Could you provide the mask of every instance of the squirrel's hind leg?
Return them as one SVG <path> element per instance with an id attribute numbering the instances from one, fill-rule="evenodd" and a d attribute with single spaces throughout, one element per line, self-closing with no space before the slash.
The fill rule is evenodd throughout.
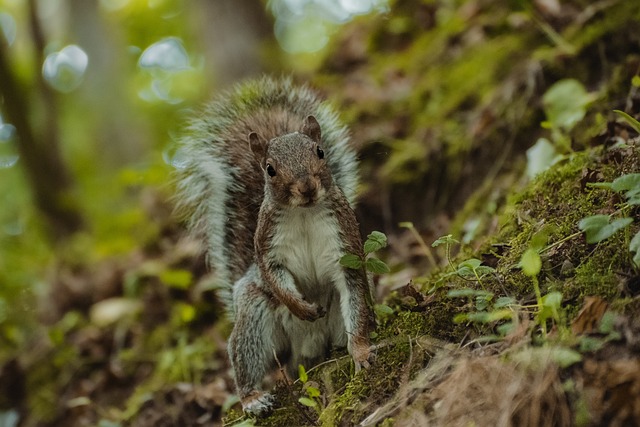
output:
<path id="1" fill-rule="evenodd" d="M 262 383 L 266 374 L 276 366 L 274 353 L 282 350 L 283 345 L 278 338 L 283 336 L 276 320 L 273 303 L 257 284 L 258 276 L 251 274 L 252 268 L 248 273 L 234 285 L 234 302 L 236 317 L 236 321 L 229 339 L 228 350 L 235 378 L 237 392 L 241 400 L 242 406 L 244 411 L 252 414 L 259 415 L 269 412 L 273 404 L 273 396 L 262 390 Z"/>

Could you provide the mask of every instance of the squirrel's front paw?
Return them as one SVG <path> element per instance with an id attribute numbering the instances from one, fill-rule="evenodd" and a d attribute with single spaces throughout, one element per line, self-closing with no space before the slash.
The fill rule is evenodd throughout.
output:
<path id="1" fill-rule="evenodd" d="M 317 318 L 321 318 L 325 316 L 326 314 L 326 310 L 321 306 L 314 303 L 313 306 L 315 306 L 317 315 Z"/>
<path id="2" fill-rule="evenodd" d="M 301 308 L 301 309 L 298 313 L 294 312 L 300 319 L 308 321 L 314 321 L 325 316 L 327 311 L 321 306 L 315 303 L 309 303 L 305 301 Z"/>

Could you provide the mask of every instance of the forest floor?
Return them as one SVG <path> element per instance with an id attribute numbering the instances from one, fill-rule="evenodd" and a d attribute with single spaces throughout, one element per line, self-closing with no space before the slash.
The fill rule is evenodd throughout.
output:
<path id="1" fill-rule="evenodd" d="M 215 278 L 208 270 L 200 246 L 173 217 L 168 195 L 152 188 L 137 189 L 149 222 L 156 224 L 157 237 L 123 256 L 77 261 L 72 243 L 43 280 L 51 286 L 38 304 L 39 317 L 27 348 L 0 365 L 0 426 L 121 426 L 318 425 L 553 426 L 640 425 L 640 174 L 639 128 L 612 110 L 640 111 L 640 60 L 637 54 L 638 2 L 602 1 L 586 7 L 578 0 L 565 2 L 539 1 L 529 10 L 477 0 L 460 4 L 396 1 L 388 18 L 364 19 L 344 29 L 323 69 L 311 80 L 340 107 L 362 157 L 362 175 L 367 177 L 358 214 L 365 234 L 383 228 L 391 245 L 380 255 L 391 267 L 391 273 L 376 277 L 376 330 L 372 339 L 377 357 L 371 368 L 357 372 L 343 348 L 296 380 L 274 375 L 277 405 L 270 417 L 254 419 L 243 416 L 233 386 L 225 343 L 231 327 L 215 294 Z M 536 176 L 527 178 L 524 171 L 535 163 Z M 553 91 L 555 81 L 570 92 Z"/>

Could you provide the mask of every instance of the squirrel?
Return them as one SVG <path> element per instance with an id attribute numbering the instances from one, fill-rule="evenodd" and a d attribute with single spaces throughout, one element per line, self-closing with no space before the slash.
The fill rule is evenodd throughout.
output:
<path id="1" fill-rule="evenodd" d="M 355 152 L 349 145 L 348 132 L 330 106 L 306 86 L 295 86 L 291 79 L 263 77 L 241 83 L 211 102 L 200 117 L 193 119 L 180 143 L 184 161 L 178 177 L 178 209 L 190 215 L 189 228 L 206 240 L 208 261 L 219 285 L 218 293 L 234 325 L 228 341 L 228 350 L 237 392 L 245 412 L 258 415 L 268 412 L 274 404 L 274 397 L 262 388 L 263 377 L 283 361 L 289 375 L 295 375 L 299 364 L 310 366 L 326 357 L 331 347 L 347 347 L 357 370 L 368 367 L 371 357 L 369 330 L 372 317 L 370 281 L 365 272 L 340 266 L 339 259 L 347 253 L 363 256 L 359 226 L 353 209 L 359 177 Z"/>

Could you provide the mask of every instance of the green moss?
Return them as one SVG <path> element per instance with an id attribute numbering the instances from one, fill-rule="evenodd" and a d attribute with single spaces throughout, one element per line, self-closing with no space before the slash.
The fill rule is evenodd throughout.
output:
<path id="1" fill-rule="evenodd" d="M 594 214 L 614 214 L 619 206 L 620 198 L 610 190 L 588 187 L 587 181 L 611 181 L 627 170 L 636 170 L 639 156 L 638 148 L 605 150 L 595 149 L 573 154 L 562 162 L 537 178 L 522 192 L 512 198 L 500 221 L 503 228 L 493 241 L 507 242 L 511 250 L 498 262 L 500 271 L 511 276 L 509 290 L 522 299 L 530 289 L 518 285 L 529 281 L 514 271 L 523 252 L 527 249 L 532 236 L 544 227 L 550 230 L 546 249 L 542 249 L 543 267 L 539 277 L 544 292 L 558 289 L 563 295 L 565 301 L 571 301 L 566 307 L 570 315 L 576 313 L 585 296 L 597 295 L 613 302 L 620 294 L 620 273 L 631 273 L 633 268 L 627 248 L 630 233 L 638 227 L 633 225 L 627 233 L 621 232 L 596 245 L 587 244 L 577 225 L 581 219 Z"/>

